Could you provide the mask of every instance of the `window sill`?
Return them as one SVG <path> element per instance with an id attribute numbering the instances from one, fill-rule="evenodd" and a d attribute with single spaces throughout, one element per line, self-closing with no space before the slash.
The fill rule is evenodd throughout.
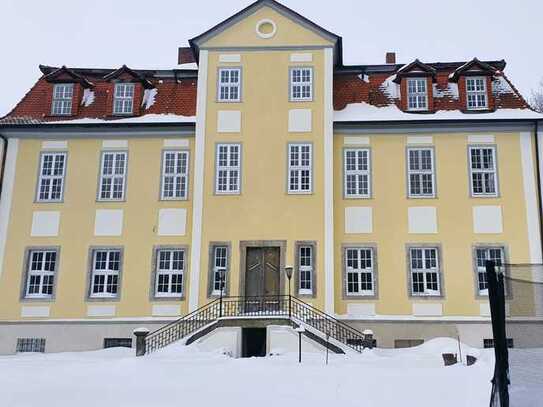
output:
<path id="1" fill-rule="evenodd" d="M 53 302 L 55 301 L 55 297 L 51 296 L 26 296 L 22 298 L 21 297 L 20 302 Z"/>

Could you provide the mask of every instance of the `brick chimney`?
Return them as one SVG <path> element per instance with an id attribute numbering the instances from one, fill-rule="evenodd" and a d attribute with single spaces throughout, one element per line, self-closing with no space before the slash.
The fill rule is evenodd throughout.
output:
<path id="1" fill-rule="evenodd" d="M 189 47 L 180 47 L 178 50 L 178 64 L 185 64 L 192 63 L 196 62 L 191 48 Z"/>
<path id="2" fill-rule="evenodd" d="M 386 55 L 386 64 L 396 64 L 396 53 L 394 52 L 387 52 Z"/>

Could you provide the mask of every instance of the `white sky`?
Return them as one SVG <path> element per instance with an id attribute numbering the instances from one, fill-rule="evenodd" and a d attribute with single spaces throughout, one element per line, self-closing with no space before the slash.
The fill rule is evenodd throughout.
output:
<path id="1" fill-rule="evenodd" d="M 24 95 L 40 75 L 39 64 L 113 68 L 126 64 L 134 68 L 173 67 L 177 62 L 177 47 L 186 45 L 187 40 L 201 33 L 252 2 L 247 0 L 0 0 L 0 116 L 6 114 Z M 456 0 L 452 1 L 416 0 L 377 1 L 373 0 L 282 0 L 284 4 L 329 30 L 344 38 L 344 60 L 346 64 L 383 64 L 385 51 L 396 51 L 398 63 L 407 63 L 418 57 L 424 62 L 467 60 L 475 56 L 481 59 L 504 59 L 508 62 L 506 73 L 526 97 L 543 76 L 542 28 L 543 0 Z"/>

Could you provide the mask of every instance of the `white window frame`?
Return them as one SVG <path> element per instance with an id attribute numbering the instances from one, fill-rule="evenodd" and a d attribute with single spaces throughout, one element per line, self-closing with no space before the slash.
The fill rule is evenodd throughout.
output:
<path id="1" fill-rule="evenodd" d="M 408 193 L 408 197 L 413 198 L 436 198 L 435 166 L 434 149 L 430 147 L 407 147 L 407 171 Z M 430 153 L 430 169 L 422 168 L 424 163 L 423 159 L 423 155 L 426 151 Z M 425 191 L 425 180 L 429 175 L 431 183 L 431 192 Z M 416 177 L 420 186 L 420 192 L 414 191 L 413 177 Z M 417 157 L 416 162 L 411 161 L 412 156 L 411 152 L 414 152 Z"/>
<path id="2" fill-rule="evenodd" d="M 128 153 L 125 151 L 102 151 L 101 157 L 100 176 L 98 195 L 98 201 L 123 201 L 125 198 L 126 183 L 127 167 Z M 112 169 L 110 174 L 104 174 L 106 157 L 113 154 Z M 120 197 L 114 197 L 115 188 L 114 187 L 116 182 L 120 182 L 122 182 L 121 195 Z M 124 164 L 122 168 L 122 174 L 117 173 L 117 163 L 122 155 L 124 158 Z M 106 196 L 103 195 L 105 186 L 108 181 L 111 186 Z"/>
<path id="3" fill-rule="evenodd" d="M 61 202 L 63 199 L 67 160 L 67 152 L 43 152 L 40 157 L 40 165 L 37 190 L 36 202 Z M 55 189 L 61 188 L 54 194 L 58 197 L 53 197 L 53 184 L 56 184 Z M 51 163 L 50 168 L 45 169 L 46 160 Z M 59 174 L 58 170 L 60 166 L 61 171 Z"/>
<path id="4" fill-rule="evenodd" d="M 488 296 L 488 281 L 486 273 L 486 260 L 495 260 L 497 266 L 502 266 L 505 262 L 505 250 L 503 246 L 487 246 L 482 245 L 474 247 L 474 258 L 475 274 L 477 295 L 483 297 Z M 480 260 L 479 256 L 479 253 L 484 255 Z M 499 252 L 499 257 L 495 257 L 496 252 Z M 482 260 L 482 264 L 478 261 Z M 484 286 L 487 288 L 480 288 Z"/>
<path id="5" fill-rule="evenodd" d="M 345 275 L 345 293 L 347 297 L 358 297 L 375 296 L 376 291 L 375 264 L 375 252 L 373 247 L 344 247 Z M 356 258 L 357 268 L 349 266 L 350 259 L 349 252 L 356 254 Z M 352 276 L 356 276 L 357 281 L 353 281 L 352 285 L 356 285 L 357 291 L 350 291 L 350 283 L 349 278 Z M 364 287 L 365 283 L 367 285 L 371 283 L 371 289 Z M 367 280 L 368 275 L 372 278 L 369 283 Z M 366 281 L 362 281 L 364 276 Z M 369 259 L 367 256 L 369 252 Z M 367 264 L 368 260 L 370 264 Z"/>
<path id="6" fill-rule="evenodd" d="M 186 200 L 188 196 L 189 179 L 188 175 L 189 169 L 189 150 L 166 150 L 163 152 L 162 167 L 161 190 L 161 200 Z M 170 155 L 174 155 L 173 167 L 168 165 L 169 157 Z M 169 183 L 170 178 L 172 182 L 171 187 L 172 185 L 171 196 L 170 192 L 166 187 Z"/>
<path id="7" fill-rule="evenodd" d="M 33 249 L 28 252 L 26 283 L 25 292 L 25 298 L 32 299 L 48 299 L 54 297 L 55 283 L 57 269 L 59 258 L 59 252 L 55 249 Z M 30 292 L 31 282 L 32 278 L 39 279 L 38 283 L 31 284 L 37 287 L 37 292 L 32 293 Z M 39 268 L 33 270 L 34 263 L 39 263 Z M 41 259 L 34 259 L 34 255 L 38 255 L 41 254 Z M 46 287 L 50 287 L 50 293 L 44 292 Z M 50 256 L 55 256 L 52 260 Z M 47 284 L 44 283 L 47 278 Z M 47 263 L 50 266 L 46 267 Z M 52 270 L 51 267 L 51 261 L 52 263 Z"/>
<path id="8" fill-rule="evenodd" d="M 229 247 L 226 245 L 214 245 L 213 248 L 213 255 L 212 262 L 213 260 L 212 276 L 213 280 L 212 283 L 211 296 L 219 296 L 221 293 L 220 271 L 224 271 L 224 277 L 223 294 L 224 296 L 227 284 L 228 277 L 229 261 Z M 217 260 L 221 260 L 220 264 Z"/>
<path id="9" fill-rule="evenodd" d="M 233 103 L 237 102 L 241 102 L 242 82 L 242 69 L 239 67 L 222 67 L 218 69 L 217 86 L 217 102 L 229 102 Z M 237 81 L 232 83 L 232 73 L 237 73 Z M 234 97 L 232 93 L 235 89 L 238 97 Z"/>
<path id="10" fill-rule="evenodd" d="M 466 76 L 465 79 L 466 103 L 466 108 L 469 110 L 484 110 L 488 109 L 488 100 L 487 81 L 486 77 L 482 76 Z M 477 85 L 479 85 L 478 81 L 482 81 L 482 89 Z M 470 104 L 470 97 L 473 97 L 474 103 Z M 469 90 L 471 81 L 473 84 L 473 89 Z"/>
<path id="11" fill-rule="evenodd" d="M 241 170 L 242 148 L 241 143 L 222 143 L 216 145 L 216 162 L 215 185 L 215 194 L 220 195 L 236 195 L 241 193 Z M 221 149 L 226 148 L 226 165 L 221 163 Z M 237 165 L 232 165 L 233 148 L 237 148 Z M 220 182 L 223 178 L 225 181 L 226 189 L 222 189 L 222 183 Z M 235 189 L 232 185 L 232 180 L 235 180 Z M 224 172 L 224 178 L 222 175 Z"/>
<path id="12" fill-rule="evenodd" d="M 371 198 L 371 182 L 372 184 L 371 175 L 371 156 L 369 148 L 346 148 L 344 151 L 344 185 L 345 197 L 350 198 Z M 349 169 L 348 154 L 355 153 L 355 169 Z M 351 188 L 349 187 L 352 182 L 349 181 L 350 177 L 354 177 L 354 188 L 355 192 L 350 192 Z M 364 164 L 360 165 L 360 159 L 363 163 L 364 158 L 366 161 L 366 167 L 364 170 Z M 365 181 L 368 184 L 365 192 L 363 190 L 363 185 Z"/>
<path id="13" fill-rule="evenodd" d="M 297 258 L 298 260 L 298 295 L 313 295 L 314 289 L 314 267 L 315 255 L 314 251 L 315 249 L 314 245 L 306 244 L 301 244 L 297 246 L 298 254 Z M 309 255 L 304 255 L 301 253 L 305 250 L 309 250 Z M 305 260 L 309 260 L 309 264 L 303 264 Z M 305 282 L 306 286 L 302 288 Z"/>
<path id="14" fill-rule="evenodd" d="M 440 254 L 439 247 L 409 247 L 409 254 L 410 294 L 414 297 L 442 297 L 440 265 Z M 415 282 L 414 273 L 422 273 L 422 280 L 424 291 L 422 292 L 415 292 L 414 288 Z M 413 255 L 414 251 L 421 251 L 421 258 L 422 268 L 417 267 L 413 267 Z M 434 282 L 429 280 L 429 276 L 435 274 L 437 289 L 435 290 L 427 288 L 429 284 L 434 284 Z M 429 268 L 427 262 L 432 262 L 432 256 L 429 256 L 429 251 L 433 251 L 435 254 L 435 267 L 430 263 Z"/>
<path id="15" fill-rule="evenodd" d="M 89 298 L 118 298 L 120 294 L 122 263 L 123 259 L 122 250 L 117 248 L 100 248 L 92 250 L 91 280 L 90 278 L 90 291 Z M 97 255 L 99 252 L 106 253 L 106 268 L 102 269 L 97 269 L 96 265 Z M 102 291 L 95 291 L 95 277 L 104 275 L 104 281 Z M 117 278 L 115 285 L 116 289 L 116 293 L 108 292 L 107 287 L 110 276 L 113 282 L 113 276 Z M 114 253 L 118 253 L 118 261 L 119 265 L 118 270 L 110 267 L 111 258 Z M 112 287 L 113 283 L 111 283 Z"/>
<path id="16" fill-rule="evenodd" d="M 288 169 L 287 176 L 288 194 L 311 194 L 313 189 L 313 164 L 312 143 L 288 143 Z M 304 165 L 303 161 L 302 154 L 306 154 L 309 153 L 308 163 Z M 304 179 L 304 172 L 308 172 L 308 179 L 306 184 L 303 183 Z M 302 184 L 307 185 L 306 189 L 302 188 Z M 308 148 L 307 153 L 301 150 Z M 297 153 L 297 158 L 292 156 Z"/>
<path id="17" fill-rule="evenodd" d="M 155 297 L 158 298 L 179 298 L 183 297 L 185 281 L 186 251 L 182 248 L 160 248 L 156 250 L 156 261 L 155 284 Z M 168 280 L 167 284 L 167 291 L 159 292 L 160 280 L 161 276 L 167 276 Z M 172 290 L 174 284 L 173 279 L 174 276 L 181 279 L 181 291 L 179 292 Z M 161 257 L 162 253 L 168 253 L 169 258 L 164 260 L 168 267 L 162 267 L 162 261 Z M 181 264 L 181 268 L 174 268 L 176 262 Z M 176 253 L 180 254 L 179 258 L 175 259 Z"/>
<path id="18" fill-rule="evenodd" d="M 314 80 L 313 67 L 307 66 L 301 66 L 299 67 L 291 67 L 290 70 L 289 87 L 289 91 L 290 101 L 295 102 L 313 101 L 313 84 Z M 307 73 L 309 73 L 309 80 L 307 80 Z M 299 94 L 297 95 L 298 91 L 299 89 Z"/>
<path id="19" fill-rule="evenodd" d="M 473 197 L 497 197 L 499 193 L 498 175 L 497 166 L 497 150 L 495 145 L 481 145 L 479 146 L 469 146 L 468 148 L 470 179 L 470 190 Z M 493 168 L 482 168 L 485 166 L 483 150 L 491 150 L 491 153 Z M 481 168 L 474 168 L 474 162 L 472 152 L 475 150 L 480 150 Z M 476 192 L 474 186 L 474 180 L 476 176 L 480 176 L 482 180 L 482 184 L 483 192 Z M 488 178 L 492 177 L 493 181 L 492 184 L 486 182 Z M 493 191 L 491 191 L 488 187 L 492 185 Z"/>
<path id="20" fill-rule="evenodd" d="M 427 78 L 421 77 L 415 78 L 407 78 L 406 88 L 407 90 L 407 107 L 409 111 L 424 111 L 428 110 L 429 106 L 428 99 L 428 91 Z M 423 84 L 424 89 L 422 91 L 420 85 Z M 412 91 L 411 86 L 415 89 Z"/>
<path id="21" fill-rule="evenodd" d="M 134 111 L 134 107 L 135 83 L 126 83 L 122 82 L 120 83 L 115 83 L 114 88 L 113 111 L 113 115 L 132 115 Z M 120 107 L 118 104 L 119 101 Z"/>
<path id="22" fill-rule="evenodd" d="M 74 83 L 60 83 L 53 86 L 53 95 L 51 107 L 51 115 L 56 116 L 69 116 L 72 114 L 74 87 Z"/>

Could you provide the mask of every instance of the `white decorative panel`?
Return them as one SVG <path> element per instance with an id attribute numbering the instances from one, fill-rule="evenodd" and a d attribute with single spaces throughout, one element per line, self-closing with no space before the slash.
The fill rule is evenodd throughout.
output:
<path id="1" fill-rule="evenodd" d="M 51 141 L 43 141 L 42 144 L 42 149 L 45 150 L 64 150 L 68 148 L 68 144 L 67 141 L 53 140 L 49 140 Z"/>
<path id="2" fill-rule="evenodd" d="M 475 144 L 494 143 L 496 138 L 492 135 L 471 135 L 469 136 L 468 137 L 468 142 L 471 143 Z"/>
<path id="3" fill-rule="evenodd" d="M 310 132 L 312 129 L 312 113 L 311 109 L 291 109 L 289 111 L 289 115 L 288 132 Z"/>
<path id="4" fill-rule="evenodd" d="M 486 302 L 480 304 L 480 315 L 483 316 L 491 316 L 490 306 L 488 302 Z"/>
<path id="5" fill-rule="evenodd" d="M 348 137 L 344 137 L 344 145 L 358 146 L 362 146 L 369 145 L 370 143 L 370 138 L 367 136 L 346 136 Z"/>
<path id="6" fill-rule="evenodd" d="M 23 306 L 21 309 L 21 317 L 49 317 L 50 313 L 50 307 L 48 306 Z"/>
<path id="7" fill-rule="evenodd" d="M 433 143 L 433 137 L 431 136 L 408 136 L 407 139 L 407 144 L 415 145 L 419 144 L 423 144 L 427 145 Z"/>
<path id="8" fill-rule="evenodd" d="M 240 54 L 220 54 L 219 57 L 219 62 L 226 63 L 237 63 L 241 61 L 241 57 Z"/>
<path id="9" fill-rule="evenodd" d="M 119 236 L 122 234 L 123 226 L 123 209 L 117 209 L 115 210 L 96 210 L 95 221 L 95 236 Z"/>
<path id="10" fill-rule="evenodd" d="M 313 55 L 310 53 L 294 53 L 290 55 L 290 62 L 297 62 L 295 63 L 304 62 L 312 62 L 313 58 Z"/>
<path id="11" fill-rule="evenodd" d="M 189 147 L 189 140 L 187 139 L 167 139 L 163 141 L 163 146 L 167 148 L 171 148 L 180 147 L 185 148 Z"/>
<path id="12" fill-rule="evenodd" d="M 180 307 L 180 305 L 153 305 L 152 310 L 152 315 L 155 316 L 179 316 L 181 312 Z"/>
<path id="13" fill-rule="evenodd" d="M 186 209 L 159 209 L 158 232 L 158 236 L 184 236 L 186 232 Z"/>
<path id="14" fill-rule="evenodd" d="M 31 232 L 31 236 L 36 237 L 54 237 L 59 235 L 60 212 L 56 211 L 34 211 L 33 215 Z"/>
<path id="15" fill-rule="evenodd" d="M 412 311 L 414 316 L 443 316 L 443 308 L 442 304 L 438 303 L 412 303 Z"/>
<path id="16" fill-rule="evenodd" d="M 501 206 L 473 206 L 473 227 L 474 233 L 485 234 L 498 234 L 503 232 L 502 210 Z"/>
<path id="17" fill-rule="evenodd" d="M 217 131 L 223 133 L 236 133 L 241 131 L 241 111 L 218 111 L 217 122 Z"/>
<path id="18" fill-rule="evenodd" d="M 114 305 L 89 305 L 87 309 L 87 316 L 94 317 L 108 317 L 115 316 L 116 312 L 116 306 Z"/>
<path id="19" fill-rule="evenodd" d="M 102 147 L 105 148 L 122 148 L 124 149 L 128 147 L 128 141 L 126 140 L 104 140 L 102 143 Z"/>
<path id="20" fill-rule="evenodd" d="M 348 316 L 358 317 L 363 316 L 375 316 L 376 312 L 374 303 L 365 303 L 361 304 L 348 304 L 347 307 L 347 312 Z"/>
<path id="21" fill-rule="evenodd" d="M 432 234 L 437 233 L 437 211 L 435 207 L 409 207 L 408 210 L 408 223 L 409 233 L 418 234 Z"/>
<path id="22" fill-rule="evenodd" d="M 346 207 L 345 210 L 345 233 L 350 234 L 356 234 L 373 233 L 372 207 Z"/>

